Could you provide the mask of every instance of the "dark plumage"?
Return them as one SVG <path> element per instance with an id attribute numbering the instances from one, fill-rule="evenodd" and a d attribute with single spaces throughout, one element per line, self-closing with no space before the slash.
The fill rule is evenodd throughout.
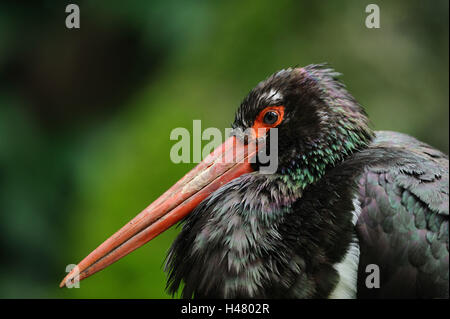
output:
<path id="1" fill-rule="evenodd" d="M 169 271 L 168 290 L 174 294 L 184 282 L 182 297 L 255 298 L 404 297 L 422 298 L 448 297 L 448 156 L 406 135 L 393 132 L 374 132 L 369 128 L 367 116 L 361 107 L 337 79 L 337 73 L 323 65 L 312 65 L 304 68 L 281 70 L 256 86 L 244 100 L 237 112 L 233 128 L 237 138 L 243 130 L 252 126 L 257 115 L 268 106 L 281 105 L 285 107 L 284 121 L 278 126 L 279 146 L 279 165 L 276 174 L 266 175 L 256 172 L 242 175 L 217 190 L 201 203 L 184 221 L 182 230 L 170 250 L 165 267 Z M 377 264 L 380 270 L 380 288 L 370 289 L 365 286 L 366 268 L 370 264 Z"/>

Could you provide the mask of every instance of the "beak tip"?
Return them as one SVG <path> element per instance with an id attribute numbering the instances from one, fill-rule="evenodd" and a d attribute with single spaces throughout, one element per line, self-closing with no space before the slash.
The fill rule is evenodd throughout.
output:
<path id="1" fill-rule="evenodd" d="M 71 276 L 71 273 L 69 273 L 61 282 L 59 285 L 60 288 L 62 288 L 68 285 L 66 284 L 71 281 L 69 280 L 73 279 L 69 276 Z"/>

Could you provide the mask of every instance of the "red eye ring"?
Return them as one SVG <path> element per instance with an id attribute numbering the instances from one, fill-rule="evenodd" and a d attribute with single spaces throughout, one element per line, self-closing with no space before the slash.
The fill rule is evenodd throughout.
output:
<path id="1" fill-rule="evenodd" d="M 285 107 L 283 106 L 269 106 L 264 109 L 260 112 L 255 120 L 253 125 L 252 127 L 254 130 L 257 137 L 258 137 L 258 129 L 264 129 L 264 132 L 271 128 L 277 127 L 283 120 L 284 116 L 284 111 Z M 270 112 L 274 112 L 276 113 L 278 117 L 274 123 L 269 124 L 264 121 L 265 116 Z"/>

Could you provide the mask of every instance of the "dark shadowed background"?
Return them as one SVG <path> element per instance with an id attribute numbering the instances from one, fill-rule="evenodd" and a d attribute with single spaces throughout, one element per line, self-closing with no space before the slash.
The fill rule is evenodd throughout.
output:
<path id="1" fill-rule="evenodd" d="M 203 127 L 229 127 L 240 101 L 252 87 L 276 70 L 291 66 L 328 62 L 341 73 L 349 90 L 366 109 L 375 129 L 395 130 L 411 134 L 447 153 L 449 148 L 448 1 L 226 1 L 71 1 L 79 5 L 81 13 L 81 29 L 65 28 L 65 1 L 37 1 L 21 4 L 16 1 L 2 1 L 0 9 L 0 298 L 165 298 L 165 276 L 162 267 L 165 255 L 178 230 L 173 228 L 119 262 L 81 283 L 81 289 L 61 289 L 57 286 L 65 274 L 66 265 L 79 262 L 83 257 L 156 198 L 186 172 L 194 164 L 173 164 L 169 158 L 171 130 L 177 127 L 192 129 L 192 120 L 201 119 Z M 381 9 L 381 29 L 365 28 L 365 5 L 375 2 Z"/>

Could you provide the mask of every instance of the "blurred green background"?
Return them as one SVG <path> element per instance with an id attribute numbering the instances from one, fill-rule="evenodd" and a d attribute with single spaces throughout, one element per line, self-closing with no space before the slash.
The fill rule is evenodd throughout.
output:
<path id="1" fill-rule="evenodd" d="M 176 127 L 192 128 L 192 119 L 201 119 L 204 127 L 229 128 L 235 109 L 250 89 L 273 72 L 286 67 L 327 61 L 341 73 L 350 91 L 367 110 L 375 129 L 395 130 L 411 134 L 447 153 L 449 148 L 448 93 L 449 48 L 448 35 L 448 1 L 375 1 L 381 8 L 381 29 L 365 28 L 365 6 L 374 1 L 165 1 L 76 1 L 81 11 L 81 30 L 65 29 L 65 1 L 33 1 L 25 5 L 14 1 L 2 1 L 0 9 L 0 298 L 165 298 L 165 276 L 162 267 L 165 255 L 178 230 L 173 228 L 119 262 L 81 283 L 81 289 L 59 289 L 58 284 L 65 274 L 66 265 L 77 262 L 168 188 L 193 165 L 171 163 L 169 156 L 171 130 Z"/>

